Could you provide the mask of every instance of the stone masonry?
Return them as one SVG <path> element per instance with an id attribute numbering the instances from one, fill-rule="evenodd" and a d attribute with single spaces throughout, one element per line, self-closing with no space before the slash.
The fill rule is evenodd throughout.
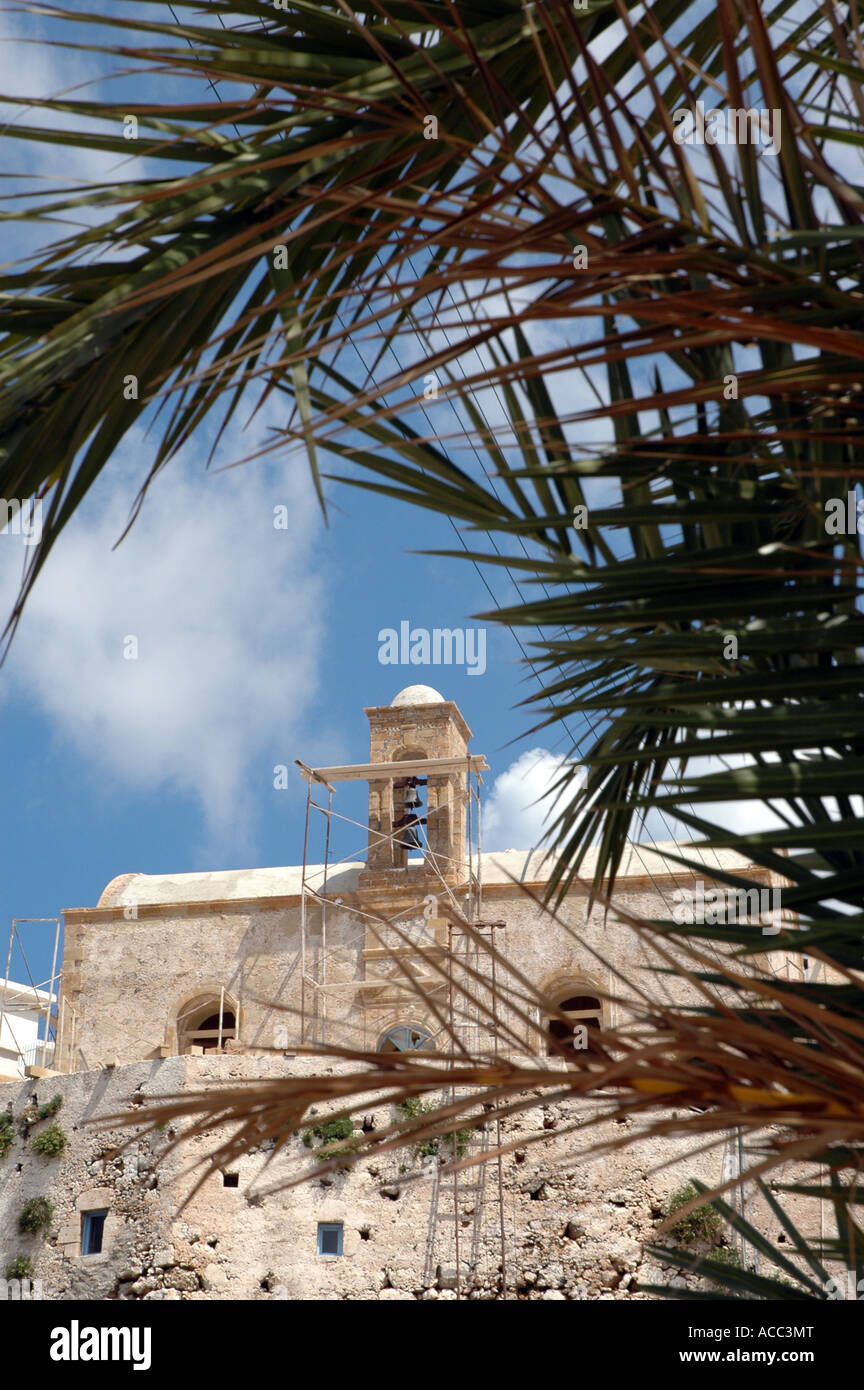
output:
<path id="1" fill-rule="evenodd" d="M 649 962 L 638 936 L 574 885 L 554 922 L 539 904 L 551 864 L 543 854 L 512 850 L 478 856 L 470 845 L 462 767 L 424 778 L 428 843 L 424 853 L 405 852 L 392 828 L 401 806 L 392 775 L 374 775 L 375 766 L 435 759 L 467 760 L 471 733 L 457 707 L 427 687 L 409 687 L 389 706 L 370 708 L 369 847 L 366 862 L 326 868 L 313 866 L 167 875 L 124 873 L 109 883 L 95 907 L 66 910 L 58 1072 L 0 1085 L 0 1107 L 13 1115 L 14 1138 L 0 1164 L 0 1260 L 30 1257 L 46 1297 L 60 1299 L 322 1299 L 450 1301 L 462 1297 L 544 1299 L 649 1298 L 643 1287 L 670 1279 L 645 1253 L 669 1196 L 694 1176 L 709 1184 L 722 1177 L 724 1154 L 693 1153 L 693 1142 L 645 1139 L 593 1155 L 580 1125 L 603 1103 L 526 1095 L 526 1109 L 503 1123 L 500 1195 L 497 1158 L 452 1174 L 411 1148 L 327 1173 L 298 1133 L 275 1155 L 271 1140 L 194 1188 L 214 1139 L 183 1139 L 184 1125 L 150 1132 L 142 1122 L 148 1101 L 225 1085 L 357 1066 L 302 1053 L 302 1045 L 331 1044 L 374 1052 L 408 1036 L 439 1053 L 450 1049 L 442 1019 L 465 1046 L 558 1070 L 566 1088 L 567 1056 L 547 1056 L 553 1005 L 594 1026 L 624 1022 L 618 971 L 645 984 Z M 646 918 L 669 916 L 669 893 L 698 877 L 671 870 L 659 846 L 633 846 L 623 863 L 615 903 Z M 542 995 L 518 1008 L 502 974 L 493 975 L 487 941 Z M 17 1228 L 25 1202 L 47 1196 L 54 1210 L 44 1230 L 27 1235 Z M 705 861 L 704 878 L 720 867 L 744 873 L 759 887 L 769 880 L 738 856 L 726 852 Z M 63 1127 L 68 1143 L 57 1157 L 34 1154 L 31 1142 L 53 1122 Z M 493 1111 L 464 1151 L 473 1158 L 496 1146 L 498 1132 Z M 398 1116 L 371 1099 L 356 1122 L 380 1132 Z M 106 1212 L 98 1253 L 81 1253 L 86 1218 Z M 342 1254 L 319 1254 L 322 1227 L 339 1228 Z M 777 1220 L 750 1195 L 748 1215 L 771 1233 Z M 590 1132 L 592 1141 L 624 1138 L 631 1121 Z M 669 979 L 656 982 L 666 998 L 687 999 L 686 986 Z M 31 1119 L 55 1094 L 63 1099 L 56 1116 Z M 463 929 L 465 911 L 472 911 L 479 944 Z M 310 1128 L 326 1120 L 329 1107 L 303 1121 Z M 135 1119 L 131 1130 L 106 1116 Z"/>

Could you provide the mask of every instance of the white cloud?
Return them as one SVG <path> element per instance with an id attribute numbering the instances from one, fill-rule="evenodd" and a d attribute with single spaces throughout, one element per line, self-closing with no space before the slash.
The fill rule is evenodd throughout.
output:
<path id="1" fill-rule="evenodd" d="M 779 828 L 785 822 L 761 800 L 734 800 L 692 804 L 682 799 L 682 808 L 731 833 L 741 836 Z M 699 837 L 699 833 L 676 818 L 666 809 L 662 812 L 650 809 L 645 819 L 644 829 L 638 837 L 647 841 L 678 839 L 684 841 Z M 721 759 L 711 756 L 693 758 L 688 765 L 686 777 L 702 776 L 754 766 L 753 759 L 747 754 L 730 754 Z M 747 854 L 746 842 L 739 847 L 742 853 Z M 665 781 L 670 781 L 674 775 L 668 772 Z M 768 761 L 776 761 L 775 755 L 769 755 Z"/>
<path id="2" fill-rule="evenodd" d="M 563 765 L 560 757 L 545 749 L 535 748 L 524 753 L 495 779 L 484 806 L 483 823 L 483 851 L 503 851 L 511 848 L 528 850 L 538 846 L 551 822 L 556 798 L 547 795 L 561 774 Z"/>
<path id="3" fill-rule="evenodd" d="M 540 846 L 554 816 L 555 799 L 548 795 L 561 773 L 561 759 L 546 749 L 536 748 L 523 754 L 495 780 L 484 807 L 483 828 L 484 850 L 501 851 L 511 848 L 528 850 Z M 746 854 L 746 834 L 779 827 L 784 822 L 762 802 L 730 801 L 705 804 L 696 808 L 697 815 L 745 838 L 740 850 Z M 653 809 L 648 812 L 643 826 L 637 818 L 632 827 L 631 840 L 640 844 L 675 840 L 686 841 L 699 836 L 669 812 Z M 724 770 L 718 758 L 693 759 L 689 771 L 695 775 Z M 751 762 L 742 754 L 725 759 L 729 767 L 745 767 Z"/>
<path id="4" fill-rule="evenodd" d="M 306 471 L 300 464 L 275 485 L 272 470 L 255 463 L 218 474 L 173 462 L 156 481 L 131 532 L 116 550 L 141 473 L 141 432 L 129 435 L 92 495 L 58 541 L 34 589 L 4 672 L 14 691 L 41 709 L 57 736 L 69 741 L 106 781 L 107 789 L 173 790 L 200 799 L 212 840 L 207 852 L 236 855 L 250 845 L 250 809 L 272 789 L 272 746 L 284 747 L 308 709 L 315 690 L 324 588 L 311 560 L 320 518 Z M 7 614 L 21 573 L 22 538 L 0 536 L 0 603 Z M 275 505 L 286 504 L 292 529 L 274 530 Z M 255 445 L 227 441 L 226 454 L 236 459 Z M 124 659 L 124 641 L 137 637 L 138 660 Z"/>
<path id="5" fill-rule="evenodd" d="M 117 85 L 106 81 L 106 75 L 117 67 L 119 61 L 100 56 L 96 61 L 84 54 L 52 46 L 45 37 L 36 37 L 30 18 L 5 13 L 0 38 L 0 90 L 5 96 L 38 99 L 58 98 L 72 102 L 98 101 L 115 97 Z M 130 141 L 129 154 L 121 159 L 117 154 L 66 144 L 37 141 L 9 141 L 7 131 L 6 160 L 7 173 L 10 161 L 23 172 L 50 177 L 53 182 L 71 184 L 115 178 L 141 178 L 144 168 L 134 142 Z M 15 125 L 42 127 L 66 132 L 72 129 L 118 135 L 123 132 L 102 120 L 83 115 L 53 111 L 37 106 L 22 106 L 15 102 L 0 102 L 0 119 L 14 130 Z M 73 25 L 56 23 L 46 29 L 55 39 L 74 40 Z M 23 186 L 38 191 L 40 182 L 29 179 Z M 87 209 L 78 210 L 82 222 L 87 216 Z"/>
<path id="6" fill-rule="evenodd" d="M 321 519 L 302 461 L 275 486 L 272 463 L 205 475 L 203 464 L 209 430 L 158 478 L 130 535 L 113 552 L 142 479 L 141 459 L 153 457 L 140 429 L 131 431 L 53 551 L 30 599 L 2 676 L 0 700 L 24 699 L 44 716 L 53 739 L 71 746 L 90 765 L 108 797 L 138 792 L 191 796 L 201 803 L 209 833 L 201 858 L 236 863 L 254 850 L 254 808 L 271 793 L 274 743 L 283 761 L 315 693 L 324 586 L 310 561 Z M 135 77 L 118 84 L 107 79 L 120 60 L 52 47 L 49 37 L 75 41 L 75 25 L 5 14 L 0 29 L 0 92 L 30 98 L 60 96 L 79 101 L 117 98 L 122 89 L 138 102 L 154 95 Z M 49 142 L 10 141 L 7 136 L 7 170 L 17 174 L 15 191 L 39 192 L 93 180 L 132 179 L 150 172 L 134 141 L 123 156 Z M 0 123 L 106 131 L 105 121 L 0 102 Z M 0 535 L 0 611 L 5 622 L 18 587 L 25 552 L 19 538 Z M 268 441 L 265 413 L 260 413 L 254 439 L 228 432 L 219 457 L 239 458 Z M 58 235 L 55 226 L 11 225 L 12 253 L 21 254 Z M 292 530 L 273 530 L 273 506 L 287 504 Z M 106 213 L 94 206 L 78 210 L 79 223 L 97 223 Z M 125 660 L 125 637 L 138 637 L 139 659 Z M 174 90 L 200 96 L 201 83 L 190 81 Z M 99 38 L 122 42 L 122 34 L 100 32 Z"/>

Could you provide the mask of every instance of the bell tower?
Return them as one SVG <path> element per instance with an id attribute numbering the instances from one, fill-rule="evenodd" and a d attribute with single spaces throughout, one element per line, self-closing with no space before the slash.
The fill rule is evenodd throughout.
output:
<path id="1" fill-rule="evenodd" d="M 430 961 L 467 952 L 472 925 L 493 927 L 481 921 L 482 875 L 476 848 L 482 774 L 490 769 L 483 755 L 468 752 L 472 735 L 457 705 L 426 685 L 413 685 L 401 691 L 389 705 L 366 708 L 370 729 L 369 761 L 359 764 L 313 768 L 295 759 L 308 786 L 301 905 L 304 975 L 324 1011 L 325 990 L 355 990 L 354 1010 L 368 1047 L 404 1050 L 415 1036 L 429 1041 L 441 1025 L 441 1011 L 419 1009 L 416 984 L 422 982 L 427 1000 L 446 991 L 446 977 L 430 972 Z M 368 786 L 368 849 L 353 891 L 328 886 L 327 866 L 314 865 L 311 882 L 307 877 L 308 823 L 314 785 L 324 786 L 330 797 L 326 808 L 313 802 L 329 818 L 339 783 L 364 780 Z M 364 920 L 363 979 L 352 984 L 346 975 L 329 985 L 326 981 L 328 910 L 331 919 L 335 908 L 337 920 L 354 911 Z M 320 935 L 307 952 L 307 911 L 320 922 Z M 314 1025 L 326 1038 L 326 1013 L 316 1014 Z"/>
<path id="2" fill-rule="evenodd" d="M 467 783 L 472 764 L 484 760 L 469 757 L 468 746 L 472 734 L 456 704 L 426 685 L 412 685 L 401 691 L 389 705 L 365 709 L 370 725 L 370 765 L 381 767 L 405 762 L 405 774 L 369 779 L 369 841 L 365 874 L 361 874 L 360 888 L 370 888 L 430 875 L 439 886 L 442 876 L 449 885 L 465 881 L 468 871 L 466 852 Z"/>

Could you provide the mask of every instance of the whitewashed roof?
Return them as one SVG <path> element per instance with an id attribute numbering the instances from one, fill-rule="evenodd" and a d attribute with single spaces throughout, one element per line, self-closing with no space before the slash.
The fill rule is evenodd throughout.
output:
<path id="1" fill-rule="evenodd" d="M 99 900 L 99 907 L 164 904 L 293 896 L 301 892 L 302 866 L 289 866 L 155 875 L 138 873 L 121 875 L 108 884 Z M 673 860 L 664 857 L 664 851 L 682 853 L 704 864 L 707 875 L 714 869 L 733 871 L 744 869 L 752 862 L 731 850 L 695 852 L 671 842 L 631 845 L 624 854 L 618 882 L 624 888 L 623 880 L 687 872 Z M 556 860 L 546 851 L 507 850 L 482 854 L 482 879 L 484 884 L 504 884 L 512 880 L 524 883 L 543 883 Z M 354 862 L 330 867 L 327 876 L 327 895 L 354 891 L 364 863 Z M 309 885 L 321 892 L 324 885 L 324 865 L 306 866 Z M 590 851 L 582 870 L 583 879 L 593 874 L 597 851 Z M 408 862 L 419 866 L 423 861 L 418 857 Z"/>

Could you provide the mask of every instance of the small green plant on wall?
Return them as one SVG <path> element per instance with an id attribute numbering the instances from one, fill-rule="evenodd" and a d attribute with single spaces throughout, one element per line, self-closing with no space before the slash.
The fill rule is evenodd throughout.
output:
<path id="1" fill-rule="evenodd" d="M 14 1138 L 14 1119 L 10 1112 L 4 1111 L 0 1113 L 0 1158 L 6 1157 L 12 1145 Z"/>
<path id="2" fill-rule="evenodd" d="M 34 1272 L 33 1261 L 28 1255 L 18 1255 L 11 1262 L 6 1265 L 5 1276 L 6 1280 L 32 1278 Z"/>
<path id="3" fill-rule="evenodd" d="M 37 1114 L 38 1119 L 42 1120 L 53 1117 L 60 1109 L 63 1104 L 63 1097 L 59 1094 L 55 1094 L 49 1101 L 39 1106 Z"/>
<path id="4" fill-rule="evenodd" d="M 422 1158 L 440 1155 L 441 1145 L 454 1150 L 456 1158 L 462 1158 L 467 1150 L 474 1133 L 473 1128 L 463 1128 L 456 1131 L 455 1135 L 449 1134 L 424 1139 L 413 1146 L 412 1151 L 415 1157 Z M 415 1096 L 407 1098 L 396 1106 L 400 1114 L 407 1119 L 420 1119 L 426 1115 L 437 1111 L 438 1107 L 434 1102 L 423 1101 L 420 1097 Z"/>
<path id="5" fill-rule="evenodd" d="M 669 1235 L 676 1241 L 683 1245 L 690 1245 L 700 1243 L 715 1247 L 722 1241 L 724 1223 L 718 1212 L 712 1206 L 705 1204 L 689 1212 L 670 1228 Z M 699 1195 L 695 1187 L 688 1184 L 671 1195 L 666 1208 L 666 1215 L 671 1217 Z"/>
<path id="6" fill-rule="evenodd" d="M 54 1207 L 50 1200 L 43 1196 L 32 1198 L 25 1203 L 19 1215 L 18 1225 L 21 1231 L 30 1234 L 34 1234 L 51 1225 L 54 1215 Z"/>
<path id="7" fill-rule="evenodd" d="M 321 1145 L 337 1144 L 338 1141 L 351 1139 L 354 1128 L 353 1121 L 348 1117 L 326 1121 L 305 1130 L 302 1137 L 304 1145 L 310 1148 L 314 1146 L 317 1139 Z M 351 1154 L 359 1142 L 355 1140 L 350 1143 L 335 1147 L 316 1155 L 319 1161 L 326 1162 Z"/>
<path id="8" fill-rule="evenodd" d="M 58 1157 L 64 1150 L 68 1141 L 68 1137 L 65 1131 L 55 1122 L 31 1140 L 31 1148 L 33 1152 L 41 1156 L 50 1157 Z"/>
<path id="9" fill-rule="evenodd" d="M 17 1124 L 19 1132 L 22 1136 L 26 1137 L 29 1128 L 39 1120 L 39 1110 L 34 1098 L 31 1099 L 17 1117 Z"/>

